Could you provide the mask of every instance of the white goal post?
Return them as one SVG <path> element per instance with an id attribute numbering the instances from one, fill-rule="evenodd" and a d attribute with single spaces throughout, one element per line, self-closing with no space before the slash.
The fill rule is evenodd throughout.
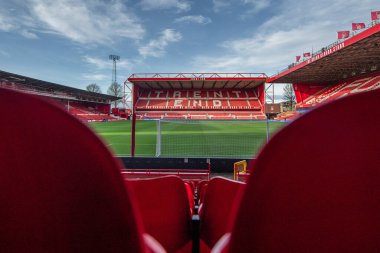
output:
<path id="1" fill-rule="evenodd" d="M 241 158 L 245 159 L 255 157 L 259 149 L 264 145 L 279 126 L 277 122 L 273 122 L 253 120 L 156 120 L 156 148 L 155 157 L 177 157 L 200 158 Z"/>

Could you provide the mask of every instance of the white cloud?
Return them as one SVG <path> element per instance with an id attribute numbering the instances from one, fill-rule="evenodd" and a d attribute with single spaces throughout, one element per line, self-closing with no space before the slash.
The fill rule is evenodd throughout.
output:
<path id="1" fill-rule="evenodd" d="M 210 18 L 202 16 L 203 15 L 187 15 L 189 16 L 184 16 L 176 19 L 175 18 L 174 23 L 189 23 L 204 24 L 208 24 L 212 22 Z"/>
<path id="2" fill-rule="evenodd" d="M 175 30 L 170 29 L 166 29 L 161 32 L 160 36 L 156 39 L 151 40 L 147 45 L 141 46 L 138 50 L 141 56 L 145 58 L 150 56 L 153 57 L 161 57 L 166 53 L 166 49 L 169 44 L 172 43 L 180 41 L 182 37 L 181 33 L 175 31 Z"/>
<path id="3" fill-rule="evenodd" d="M 111 44 L 120 39 L 128 38 L 126 39 L 138 40 L 142 39 L 145 34 L 145 29 L 139 20 L 125 5 L 122 0 L 114 0 L 110 2 L 102 0 L 91 1 L 83 0 L 26 0 L 24 1 L 14 0 L 14 4 L 13 9 L 6 8 L 6 5 L 0 7 L 0 31 L 15 32 L 27 38 L 34 39 L 38 38 L 38 33 L 52 34 L 61 36 L 82 44 Z"/>
<path id="4" fill-rule="evenodd" d="M 13 24 L 9 22 L 11 21 L 6 17 L 0 14 L 0 31 L 6 31 L 6 32 L 11 30 L 15 28 Z"/>
<path id="5" fill-rule="evenodd" d="M 270 6 L 271 2 L 271 0 L 243 0 L 243 4 L 246 5 L 250 6 L 251 9 L 248 11 L 254 13 L 258 11 L 262 10 Z"/>
<path id="6" fill-rule="evenodd" d="M 278 71 L 286 67 L 295 60 L 294 57 L 305 52 L 317 51 L 323 47 L 328 45 L 336 40 L 336 30 L 349 29 L 352 20 L 364 21 L 369 19 L 370 7 L 376 4 L 376 0 L 363 0 L 359 2 L 354 0 L 337 0 L 332 2 L 328 0 L 311 0 L 307 1 L 289 0 L 284 0 L 277 7 L 277 15 L 270 18 L 257 29 L 253 35 L 249 36 L 225 41 L 220 44 L 221 52 L 219 55 L 199 55 L 194 57 L 191 64 L 200 71 L 236 71 L 265 72 L 269 74 L 274 74 Z"/>
<path id="7" fill-rule="evenodd" d="M 38 36 L 34 33 L 27 30 L 21 30 L 20 33 L 21 35 L 27 38 L 32 39 L 38 39 Z"/>
<path id="8" fill-rule="evenodd" d="M 255 72 L 266 72 L 280 69 L 285 67 L 293 59 L 289 59 L 289 56 L 297 54 L 300 47 L 307 45 L 313 42 L 313 39 L 319 39 L 318 35 L 312 36 L 304 37 L 305 33 L 308 33 L 308 28 L 300 30 L 295 29 L 285 32 L 281 31 L 266 35 L 257 34 L 249 38 L 226 41 L 220 45 L 225 53 L 221 56 L 196 56 L 193 60 L 193 65 L 205 70 L 204 71 L 220 72 L 231 71 L 242 72 L 240 71 Z"/>
<path id="9" fill-rule="evenodd" d="M 111 78 L 112 77 L 102 74 L 83 74 L 84 79 L 92 81 L 103 81 Z"/>
<path id="10" fill-rule="evenodd" d="M 16 14 L 12 11 L 8 11 L 5 7 L 4 9 L 0 9 L 4 13 L 0 13 L 0 31 L 17 33 L 28 39 L 38 39 L 38 36 L 33 32 L 31 32 L 31 29 L 34 29 L 36 23 L 23 13 L 18 13 Z"/>
<path id="11" fill-rule="evenodd" d="M 170 9 L 175 8 L 179 12 L 185 12 L 190 10 L 191 9 L 191 5 L 189 1 L 181 0 L 142 0 L 140 4 L 141 4 L 143 10 L 151 10 Z"/>
<path id="12" fill-rule="evenodd" d="M 106 60 L 94 57 L 86 56 L 83 58 L 85 62 L 95 66 L 96 68 L 101 69 L 108 68 L 112 67 L 112 62 L 111 64 L 110 60 Z"/>
<path id="13" fill-rule="evenodd" d="M 224 9 L 230 6 L 231 5 L 231 1 L 229 0 L 213 0 L 213 9 L 215 12 L 219 12 Z"/>
<path id="14" fill-rule="evenodd" d="M 98 1 L 70 0 L 29 0 L 32 17 L 39 22 L 40 28 L 58 34 L 76 42 L 84 44 L 88 43 L 101 44 L 105 44 L 114 42 L 115 38 L 127 38 L 136 40 L 140 39 L 144 36 L 145 30 L 136 17 L 132 13 L 127 10 L 120 0 L 116 0 L 109 3 Z"/>
<path id="15" fill-rule="evenodd" d="M 235 5 L 239 5 L 244 15 L 253 14 L 270 6 L 271 2 L 271 0 L 213 0 L 213 9 L 216 13 L 217 12 L 223 11 L 230 7 Z"/>
<path id="16" fill-rule="evenodd" d="M 88 63 L 88 64 L 92 65 L 98 69 L 109 69 L 111 70 L 113 66 L 113 62 L 106 57 L 104 59 L 102 58 L 93 57 L 89 56 L 84 56 L 83 58 L 84 62 Z M 128 61 L 122 59 L 119 61 L 117 61 L 117 69 L 127 69 L 127 70 L 131 68 L 131 63 Z"/>

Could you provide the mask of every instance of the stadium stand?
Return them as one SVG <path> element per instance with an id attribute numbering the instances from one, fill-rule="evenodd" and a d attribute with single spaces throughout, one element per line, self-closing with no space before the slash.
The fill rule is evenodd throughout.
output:
<path id="1" fill-rule="evenodd" d="M 321 104 L 350 95 L 371 90 L 378 89 L 380 85 L 380 65 L 376 56 L 380 54 L 380 47 L 378 46 L 380 42 L 380 22 L 371 22 L 366 28 L 354 34 L 345 40 L 337 41 L 312 54 L 311 57 L 299 62 L 291 64 L 279 73 L 267 79 L 267 83 L 292 83 L 294 89 L 297 102 L 296 108 L 298 112 L 302 113 Z"/>
<path id="2" fill-rule="evenodd" d="M 297 104 L 298 109 L 313 107 L 323 103 L 327 102 L 344 97 L 348 95 L 355 94 L 361 92 L 372 90 L 380 88 L 380 73 L 373 74 L 367 75 L 348 80 L 344 80 L 334 84 L 324 87 L 304 100 Z M 295 90 L 297 91 L 299 85 L 295 84 Z"/>
<path id="3" fill-rule="evenodd" d="M 126 180 L 126 182 L 131 188 L 133 194 L 138 204 L 138 209 L 143 221 L 145 230 L 151 235 L 158 240 L 167 252 L 191 252 L 192 229 L 191 226 L 191 210 L 189 202 L 187 190 L 184 181 L 178 177 L 171 176 L 163 177 L 150 179 Z"/>
<path id="4" fill-rule="evenodd" d="M 255 164 L 255 172 L 249 180 L 231 227 L 231 232 L 224 235 L 214 248 L 213 252 L 316 252 L 377 252 L 379 247 L 380 205 L 378 199 L 380 188 L 378 183 L 380 158 L 379 154 L 380 146 L 380 115 L 379 106 L 380 89 L 347 97 L 322 106 L 297 119 L 274 136 L 261 152 Z M 366 124 L 361 120 L 367 119 Z"/>
<path id="5" fill-rule="evenodd" d="M 137 116 L 140 119 L 148 118 L 165 119 L 252 119 L 266 119 L 262 112 L 262 105 L 254 91 L 230 90 L 168 90 L 141 90 L 136 104 Z M 242 113 L 236 110 L 248 111 L 248 113 Z M 222 111 L 223 116 L 219 112 Z"/>
<path id="6" fill-rule="evenodd" d="M 131 75 L 128 81 L 132 82 L 135 88 L 134 103 L 134 108 L 137 119 L 149 119 L 184 120 L 188 119 L 199 120 L 231 120 L 235 119 L 244 120 L 266 119 L 265 115 L 263 111 L 263 101 L 264 84 L 266 77 L 264 74 L 258 74 L 198 73 L 182 74 L 135 74 Z"/>
<path id="7" fill-rule="evenodd" d="M 103 113 L 97 108 L 92 107 L 88 107 L 84 104 L 77 103 L 77 104 L 72 105 L 74 104 L 68 105 L 70 106 L 65 105 L 66 110 L 71 114 L 81 120 L 85 122 L 98 121 L 105 121 L 103 120 L 111 121 L 116 120 L 116 118 L 109 115 L 110 114 Z"/>
<path id="8" fill-rule="evenodd" d="M 379 84 L 380 78 L 378 58 L 380 54 L 380 26 L 375 21 L 373 26 L 351 38 L 335 44 L 301 63 L 289 65 L 288 69 L 271 79 L 275 82 L 295 84 L 299 110 L 332 101 L 297 119 L 275 135 L 250 165 L 248 185 L 219 178 L 198 182 L 210 176 L 210 161 L 208 170 L 181 170 L 181 174 L 187 181 L 174 176 L 153 179 L 123 180 L 122 175 L 129 177 L 150 177 L 175 173 L 180 174 L 179 169 L 156 170 L 152 168 L 125 169 L 121 171 L 121 167 L 98 138 L 85 126 L 69 115 L 67 111 L 87 121 L 107 113 L 109 102 L 118 98 L 94 94 L 0 71 L 0 114 L 3 120 L 0 126 L 0 192 L 1 208 L 0 245 L 3 252 L 159 252 L 199 252 L 199 238 L 203 252 L 253 252 L 379 252 L 380 201 L 379 168 L 380 135 Z M 156 74 L 142 78 L 132 75 L 130 79 L 134 82 L 134 111 L 132 129 L 135 127 L 135 118 L 188 119 L 259 119 L 264 117 L 263 109 L 265 76 L 235 74 L 222 77 L 218 74 L 193 74 L 177 74 L 173 77 Z M 198 212 L 201 218 L 200 231 L 196 226 L 197 204 L 201 206 Z M 135 134 L 132 130 L 132 157 L 134 156 Z M 122 115 L 121 110 L 114 110 L 115 115 Z M 45 101 L 55 101 L 56 106 Z"/>
<path id="9" fill-rule="evenodd" d="M 1 139 L 0 144 L 0 180 L 1 202 L 0 215 L 1 219 L 0 234 L 1 252 L 163 252 L 162 247 L 149 235 L 145 234 L 139 218 L 135 211 L 136 204 L 129 194 L 119 170 L 121 166 L 113 157 L 101 141 L 87 127 L 58 107 L 37 97 L 5 89 L 0 88 L 0 113 L 2 120 L 0 126 Z M 75 145 L 71 142 L 75 137 Z"/>
<path id="10" fill-rule="evenodd" d="M 38 96 L 67 110 L 71 114 L 85 122 L 92 121 L 102 121 L 106 120 L 109 121 L 117 119 L 117 118 L 110 115 L 110 102 L 116 100 L 120 99 L 120 98 L 113 96 L 91 92 L 58 84 L 35 79 L 3 71 L 0 71 L 0 88 L 15 90 L 20 92 Z"/>

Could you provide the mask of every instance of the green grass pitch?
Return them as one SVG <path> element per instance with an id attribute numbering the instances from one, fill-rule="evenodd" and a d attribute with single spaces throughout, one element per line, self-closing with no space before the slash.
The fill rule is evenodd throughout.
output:
<path id="1" fill-rule="evenodd" d="M 160 157 L 187 157 L 250 158 L 256 156 L 257 152 L 266 141 L 266 128 L 267 126 L 265 121 L 161 121 L 160 125 L 161 131 L 161 136 Z M 131 148 L 131 121 L 118 121 L 114 122 L 97 122 L 88 124 L 103 139 L 106 144 L 116 155 L 125 156 L 129 156 Z M 152 157 L 156 156 L 157 128 L 157 121 L 137 121 L 136 128 L 136 156 Z M 284 123 L 278 122 L 269 122 L 270 136 L 279 129 L 284 126 Z"/>

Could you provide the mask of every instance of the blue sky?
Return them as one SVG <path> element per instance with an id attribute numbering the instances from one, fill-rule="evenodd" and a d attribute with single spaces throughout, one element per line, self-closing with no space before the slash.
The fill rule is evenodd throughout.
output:
<path id="1" fill-rule="evenodd" d="M 281 0 L 127 0 L 1 0 L 0 5 L 0 69 L 19 74 L 84 89 L 89 83 L 97 83 L 105 93 L 110 83 L 112 63 L 108 58 L 109 53 L 119 55 L 121 60 L 118 64 L 118 81 L 122 83 L 131 73 L 158 72 L 264 72 L 271 76 L 294 61 L 295 56 L 312 50 L 316 51 L 336 40 L 336 30 L 349 30 L 352 22 L 370 22 L 370 10 L 380 10 L 380 2 L 376 0 Z"/>

